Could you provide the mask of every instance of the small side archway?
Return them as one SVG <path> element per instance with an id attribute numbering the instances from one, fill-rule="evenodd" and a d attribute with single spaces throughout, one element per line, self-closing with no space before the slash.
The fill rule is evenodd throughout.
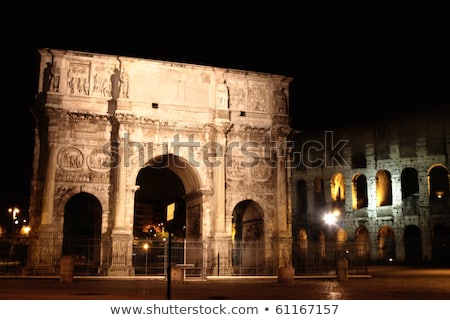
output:
<path id="1" fill-rule="evenodd" d="M 232 230 L 233 252 L 232 259 L 233 271 L 235 274 L 248 275 L 256 275 L 264 272 L 265 260 L 264 227 L 264 214 L 261 206 L 252 200 L 244 200 L 237 204 L 233 211 L 232 220 Z"/>
<path id="2" fill-rule="evenodd" d="M 101 241 L 102 219 L 102 207 L 100 202 L 96 197 L 89 193 L 85 192 L 80 192 L 71 197 L 67 202 L 64 208 L 63 237 L 62 254 L 72 256 L 74 260 L 74 274 L 97 274 L 100 268 L 101 256 Z"/>

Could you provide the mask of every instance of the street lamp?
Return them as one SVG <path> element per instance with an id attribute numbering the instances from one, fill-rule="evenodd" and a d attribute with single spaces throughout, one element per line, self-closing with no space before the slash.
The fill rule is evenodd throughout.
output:
<path id="1" fill-rule="evenodd" d="M 19 224 L 18 223 L 18 214 L 20 213 L 20 209 L 16 207 L 10 207 L 8 210 L 8 212 L 12 214 L 12 232 L 11 230 L 13 237 L 15 234 L 15 225 Z"/>
<path id="2" fill-rule="evenodd" d="M 149 245 L 148 243 L 144 243 L 143 248 L 145 251 L 145 276 L 147 276 L 147 272 L 148 260 L 148 253 Z"/>
<path id="3" fill-rule="evenodd" d="M 332 225 L 336 224 L 338 215 L 340 215 L 339 214 L 335 212 L 333 213 L 326 213 L 323 217 L 323 219 L 327 225 Z"/>
<path id="4" fill-rule="evenodd" d="M 339 215 L 340 215 L 339 211 L 335 211 L 333 212 L 329 212 L 324 214 L 323 216 L 323 220 L 327 226 L 331 236 L 336 239 L 336 235 L 335 233 L 338 227 L 339 227 L 338 224 Z"/>

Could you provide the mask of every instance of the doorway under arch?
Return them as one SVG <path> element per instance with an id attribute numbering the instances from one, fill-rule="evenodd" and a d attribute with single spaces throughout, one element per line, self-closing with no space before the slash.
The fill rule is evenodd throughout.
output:
<path id="1" fill-rule="evenodd" d="M 405 227 L 404 234 L 405 259 L 405 263 L 411 265 L 417 265 L 422 263 L 422 249 L 421 232 L 418 226 L 410 225 Z"/>
<path id="2" fill-rule="evenodd" d="M 99 199 L 89 193 L 81 192 L 71 197 L 66 204 L 64 210 L 63 237 L 62 256 L 69 255 L 73 257 L 74 263 L 74 274 L 82 275 L 83 274 L 98 274 L 100 266 L 102 209 Z"/>
<path id="3" fill-rule="evenodd" d="M 378 236 L 378 255 L 381 260 L 390 263 L 394 261 L 396 257 L 396 247 L 395 234 L 393 228 L 390 226 L 383 226 L 379 229 Z"/>
<path id="4" fill-rule="evenodd" d="M 136 183 L 139 187 L 135 194 L 135 202 L 133 228 L 133 266 L 137 275 L 149 274 L 156 275 L 164 274 L 164 267 L 167 263 L 167 247 L 169 236 L 171 245 L 171 262 L 184 264 L 189 262 L 198 265 L 202 263 L 202 252 L 198 250 L 192 250 L 191 247 L 199 247 L 191 242 L 188 249 L 186 240 L 201 241 L 201 194 L 199 193 L 200 185 L 195 169 L 183 158 L 168 153 L 152 159 L 144 168 L 140 169 L 136 178 Z M 168 217 L 169 207 L 173 208 L 173 217 Z"/>
<path id="5" fill-rule="evenodd" d="M 442 225 L 436 225 L 432 231 L 432 247 L 433 263 L 439 265 L 443 265 L 447 266 L 450 265 L 450 227 Z"/>
<path id="6" fill-rule="evenodd" d="M 358 261 L 363 262 L 368 262 L 370 257 L 370 242 L 369 233 L 368 229 L 364 226 L 360 226 L 356 229 L 355 233 L 356 247 L 356 254 Z"/>
<path id="7" fill-rule="evenodd" d="M 233 227 L 232 233 L 233 247 L 232 263 L 234 274 L 243 275 L 256 275 L 264 273 L 265 261 L 264 226 L 264 216 L 262 208 L 258 204 L 252 200 L 244 200 L 237 204 L 233 211 L 232 219 Z"/>
<path id="8" fill-rule="evenodd" d="M 167 209 L 167 204 L 176 203 L 176 213 L 172 222 L 172 228 L 170 231 L 178 238 L 184 238 L 184 230 L 186 217 L 185 202 L 185 189 L 180 179 L 174 172 L 167 168 L 156 168 L 149 166 L 140 170 L 135 183 L 141 187 L 135 192 L 135 203 L 133 233 L 135 237 L 143 237 L 162 238 L 167 237 Z"/>

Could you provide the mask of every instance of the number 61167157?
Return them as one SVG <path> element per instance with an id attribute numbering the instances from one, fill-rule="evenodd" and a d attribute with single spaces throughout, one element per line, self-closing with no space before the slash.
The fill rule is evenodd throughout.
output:
<path id="1" fill-rule="evenodd" d="M 279 314 L 322 314 L 326 315 L 327 314 L 333 315 L 337 313 L 338 307 L 340 305 L 334 304 L 307 304 L 299 305 L 293 304 L 291 305 L 287 304 L 282 305 L 276 305 L 276 313 Z"/>

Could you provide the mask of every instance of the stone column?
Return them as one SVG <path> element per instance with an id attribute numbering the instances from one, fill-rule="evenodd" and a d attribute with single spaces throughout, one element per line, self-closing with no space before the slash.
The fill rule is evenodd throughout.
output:
<path id="1" fill-rule="evenodd" d="M 213 130 L 213 135 L 216 145 L 216 161 L 214 162 L 213 175 L 213 187 L 215 198 L 214 200 L 215 204 L 215 226 L 214 231 L 217 236 L 221 237 L 225 236 L 226 232 L 225 217 L 226 213 L 225 206 L 225 179 L 226 161 L 227 133 L 230 128 L 229 99 L 229 94 L 226 79 L 222 78 L 224 75 L 217 75 L 219 81 L 216 84 L 216 90 L 215 95 L 216 99 L 215 104 L 215 110 Z"/>
<path id="2" fill-rule="evenodd" d="M 430 224 L 430 199 L 428 191 L 428 188 L 421 188 L 419 198 L 419 217 L 421 217 L 421 225 L 418 225 L 422 228 L 421 237 L 422 243 L 423 261 L 429 263 L 427 262 L 432 262 L 433 257 L 432 238 L 432 224 Z M 427 171 L 421 169 L 418 173 L 419 184 L 422 186 L 424 185 L 429 186 L 429 177 Z"/>
<path id="3" fill-rule="evenodd" d="M 119 151 L 120 157 L 120 162 L 117 166 L 116 171 L 117 174 L 116 179 L 116 186 L 114 204 L 114 230 L 116 231 L 125 230 L 125 219 L 126 197 L 126 173 L 127 169 L 124 164 L 125 162 L 123 148 L 119 147 L 120 153 Z M 123 139 L 122 142 L 122 147 L 123 145 Z"/>
<path id="4" fill-rule="evenodd" d="M 55 137 L 49 136 L 48 152 L 48 156 L 46 172 L 43 189 L 42 202 L 42 206 L 41 225 L 48 225 L 52 224 L 53 220 L 54 199 L 55 185 L 55 178 L 57 158 L 56 146 Z"/>
<path id="5" fill-rule="evenodd" d="M 115 190 L 113 191 L 114 203 L 112 210 L 114 215 L 114 225 L 111 236 L 112 248 L 112 258 L 111 265 L 108 271 L 108 275 L 124 276 L 133 275 L 134 271 L 132 265 L 132 249 L 133 239 L 132 228 L 129 227 L 126 222 L 126 199 L 128 194 L 126 186 L 127 182 L 127 179 L 124 155 L 124 141 L 121 137 L 121 146 L 119 146 L 118 150 L 120 161 L 113 170 L 113 174 L 115 174 Z"/>
<path id="6" fill-rule="evenodd" d="M 366 176 L 367 185 L 368 203 L 368 212 L 372 212 L 374 217 L 375 215 L 376 217 L 376 208 L 377 210 L 376 201 L 376 181 L 375 176 Z"/>
<path id="7" fill-rule="evenodd" d="M 277 152 L 276 177 L 276 197 L 277 219 L 277 227 L 279 235 L 280 235 L 290 238 L 291 232 L 289 223 L 288 210 L 289 201 L 288 200 L 288 178 L 286 164 L 289 159 L 288 155 L 288 151 L 286 138 L 290 130 L 287 126 L 280 126 L 276 128 L 276 148 Z"/>
<path id="8" fill-rule="evenodd" d="M 214 185 L 215 207 L 215 230 L 216 234 L 225 234 L 225 179 L 226 161 L 225 157 L 226 143 L 226 139 L 223 127 L 218 127 L 217 133 L 216 142 L 221 148 L 221 152 L 216 154 L 216 165 L 214 169 L 213 180 Z"/>
<path id="9" fill-rule="evenodd" d="M 214 211 L 214 226 L 215 258 L 216 262 L 214 270 L 214 275 L 232 275 L 232 264 L 229 247 L 231 240 L 231 233 L 227 232 L 226 205 L 226 192 L 225 188 L 226 182 L 226 171 L 227 161 L 226 157 L 227 137 L 227 132 L 230 127 L 229 121 L 223 120 L 220 124 L 216 124 L 216 142 L 221 150 L 217 150 L 216 157 L 216 165 L 213 169 L 213 177 L 214 202 L 215 206 Z"/>
<path id="10" fill-rule="evenodd" d="M 57 267 L 61 258 L 62 244 L 62 234 L 57 232 L 53 223 L 55 188 L 55 182 L 57 158 L 57 154 L 56 133 L 49 133 L 48 140 L 48 152 L 46 172 L 43 183 L 41 218 L 39 228 L 30 241 L 30 254 L 26 273 L 37 275 L 53 275 L 57 274 Z"/>
<path id="11" fill-rule="evenodd" d="M 278 257 L 278 261 L 275 260 L 276 267 L 280 267 L 291 266 L 292 262 L 292 239 L 291 220 L 290 216 L 288 202 L 288 183 L 286 163 L 289 159 L 286 152 L 288 152 L 286 139 L 291 130 L 288 126 L 274 126 L 274 134 L 276 138 L 277 161 L 276 170 L 276 187 L 275 191 L 276 195 L 276 213 L 276 228 L 278 241 L 276 253 L 274 252 Z"/>

